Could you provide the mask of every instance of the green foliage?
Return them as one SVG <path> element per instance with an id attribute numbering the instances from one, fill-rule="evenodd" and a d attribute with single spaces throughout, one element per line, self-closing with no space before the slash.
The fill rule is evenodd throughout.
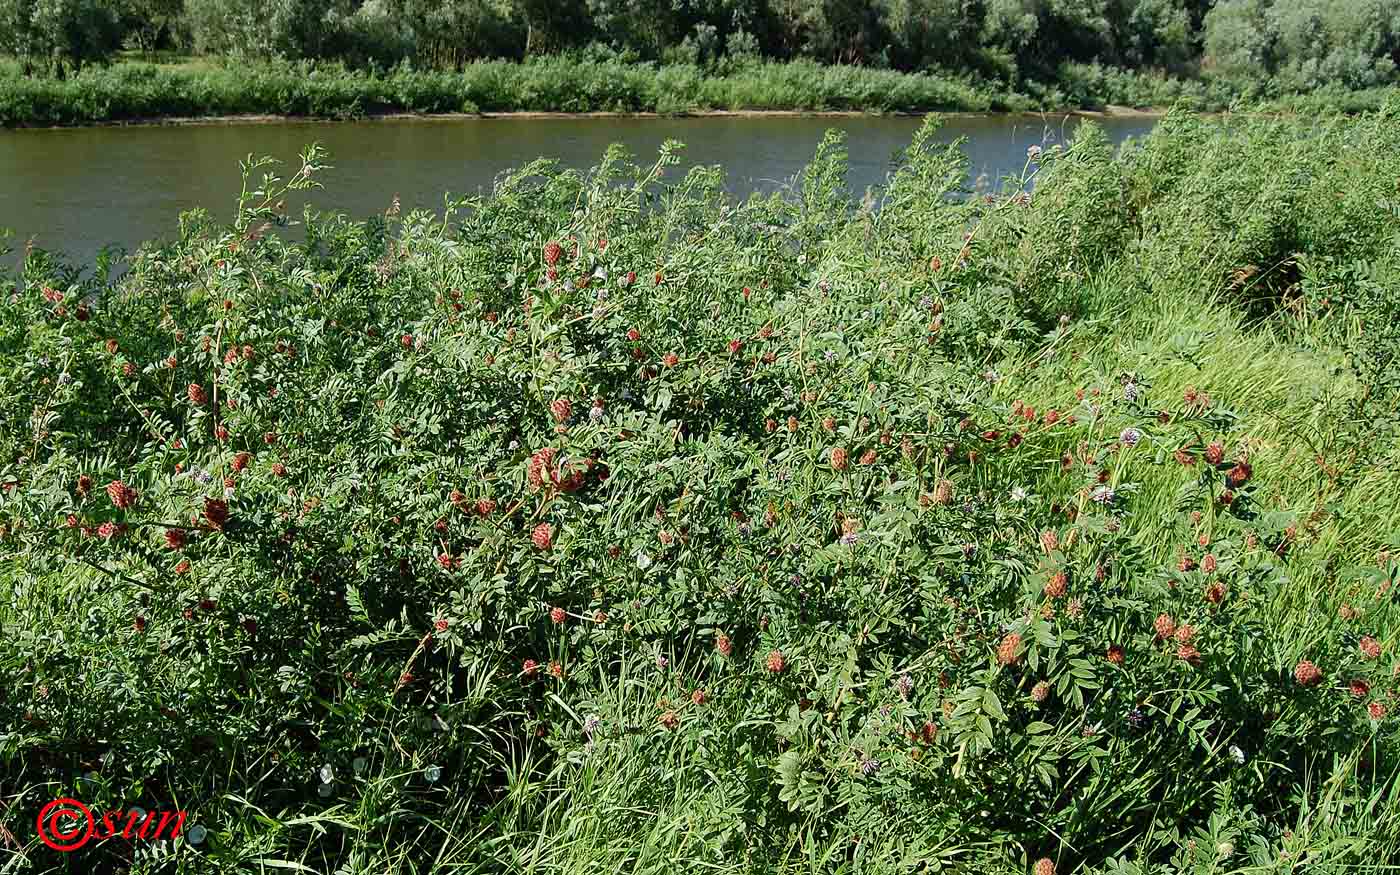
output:
<path id="1" fill-rule="evenodd" d="M 87 64 L 105 60 L 119 48 L 123 31 L 118 17 L 109 5 L 98 0 L 0 0 L 0 51 L 18 57 L 26 69 L 62 76 Z"/>
<path id="2" fill-rule="evenodd" d="M 1341 85 L 1355 90 L 1395 82 L 1397 56 L 1400 52 L 1400 8 L 1383 0 L 1226 0 L 1215 6 L 1206 18 L 1205 35 L 1206 62 L 1230 72 L 1255 76 L 1276 76 L 1289 88 L 1307 90 L 1329 85 Z"/>
<path id="3" fill-rule="evenodd" d="M 1026 872 L 1042 856 L 1067 873 L 1286 871 L 1302 858 L 1318 871 L 1380 873 L 1400 849 L 1399 590 L 1400 442 L 1377 422 L 1396 408 L 1394 103 L 1381 114 L 1320 124 L 1170 116 L 1152 136 L 1115 154 L 1091 127 L 1068 146 L 1037 153 L 990 198 L 961 190 L 967 159 L 928 121 L 880 188 L 861 198 L 846 190 L 844 140 L 833 132 L 787 194 L 734 200 L 718 167 L 675 175 L 680 143 L 641 164 L 614 147 L 587 173 L 537 160 L 438 214 L 286 215 L 288 192 L 313 189 L 328 158 L 312 147 L 288 173 L 250 156 L 231 223 L 187 213 L 178 239 L 145 247 L 115 283 L 27 252 L 0 303 L 0 775 L 9 832 L 22 835 L 45 800 L 70 794 L 99 807 L 187 808 L 209 839 L 134 858 L 130 871 L 417 871 Z M 32 842 L 19 866 L 63 863 Z M 73 863 L 100 870 L 99 848 Z"/>
<path id="4" fill-rule="evenodd" d="M 453 72 L 462 80 L 415 79 L 406 86 L 443 108 L 563 109 L 576 103 L 565 91 L 585 91 L 584 110 L 654 109 L 666 112 L 738 105 L 792 109 L 1071 109 L 1123 105 L 1160 108 L 1184 102 L 1196 109 L 1215 110 L 1269 100 L 1375 110 L 1374 91 L 1396 85 L 1400 43 L 1400 14 L 1385 0 L 1221 0 L 863 0 L 302 0 L 0 0 L 0 50 L 21 59 L 21 71 L 36 83 L 0 80 L 0 100 L 23 105 L 70 101 L 92 106 L 122 105 L 129 96 L 100 92 L 109 82 L 94 76 L 74 91 L 44 80 L 110 57 L 123 40 L 153 60 L 163 51 L 192 51 L 226 61 L 246 77 L 276 76 L 288 62 L 309 63 L 338 82 L 276 85 L 322 91 L 308 102 L 339 106 L 329 115 L 354 115 L 387 100 L 385 108 L 402 109 L 379 83 L 386 78 Z M 575 90 L 559 80 L 579 63 L 623 65 L 621 88 L 603 80 Z M 183 70 L 167 86 L 175 103 L 189 90 L 227 94 L 235 89 L 206 71 Z M 478 61 L 530 61 L 518 68 L 491 68 L 486 78 L 527 94 L 513 103 L 473 80 Z M 270 103 L 267 83 L 247 83 L 237 99 L 271 113 L 299 112 Z M 78 120 L 99 120 L 68 106 L 54 110 Z M 907 78 L 873 75 L 887 69 L 909 74 Z M 10 120 L 45 122 L 22 111 Z M 147 115 L 173 112 L 155 105 Z M 374 81 L 366 86 L 347 69 Z"/>
<path id="5" fill-rule="evenodd" d="M 346 118 L 373 112 L 548 111 L 682 111 L 716 109 L 790 109 L 879 111 L 988 110 L 1002 104 L 990 94 L 956 78 L 849 67 L 829 68 L 810 63 L 744 65 L 716 77 L 691 64 L 656 67 L 620 61 L 547 58 L 521 64 L 506 62 L 471 62 L 458 73 L 421 72 L 402 67 L 377 75 L 307 62 L 271 62 L 192 70 L 137 62 L 90 70 L 65 80 L 14 78 L 0 81 L 0 124 L 67 124 L 169 115 L 184 116 L 265 113 Z"/>

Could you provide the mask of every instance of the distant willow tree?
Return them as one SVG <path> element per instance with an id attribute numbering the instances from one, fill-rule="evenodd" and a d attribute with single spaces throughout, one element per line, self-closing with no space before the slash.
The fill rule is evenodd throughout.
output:
<path id="1" fill-rule="evenodd" d="M 172 37 L 182 21 L 185 13 L 184 0 L 119 0 L 114 7 L 126 34 L 127 43 L 148 54 L 161 46 L 162 41 L 173 41 Z"/>
<path id="2" fill-rule="evenodd" d="M 27 75 L 42 73 L 62 77 L 88 64 L 106 61 L 121 47 L 124 28 L 112 4 L 96 0 L 0 0 L 0 52 L 18 58 Z"/>
<path id="3" fill-rule="evenodd" d="M 1355 89 L 1396 82 L 1400 51 L 1400 5 L 1393 0 L 1222 0 L 1205 17 L 1205 63 L 1222 72 L 1259 77 L 1273 76 L 1286 88 L 1310 89 L 1334 83 Z"/>
<path id="4" fill-rule="evenodd" d="M 302 58 L 326 56 L 335 42 L 335 34 L 330 25 L 340 17 L 352 15 L 361 4 L 358 0 L 185 0 L 186 18 L 197 52 L 237 56 Z"/>

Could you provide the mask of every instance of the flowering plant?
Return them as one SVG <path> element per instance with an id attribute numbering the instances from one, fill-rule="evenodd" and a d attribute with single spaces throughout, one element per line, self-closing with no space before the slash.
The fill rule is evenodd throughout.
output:
<path id="1" fill-rule="evenodd" d="M 264 828 L 229 798 L 340 829 L 325 805 L 357 806 L 371 845 L 423 860 L 442 846 L 392 824 L 489 818 L 498 848 L 526 848 L 521 835 L 558 828 L 548 796 L 569 787 L 577 817 L 617 802 L 600 829 L 636 839 L 647 807 L 686 810 L 688 852 L 782 866 L 793 848 L 868 846 L 891 866 L 959 857 L 976 871 L 1104 865 L 1128 843 L 1148 865 L 1208 837 L 1214 849 L 1245 834 L 1283 854 L 1313 766 L 1351 794 L 1394 792 L 1397 617 L 1394 564 L 1375 529 L 1350 521 L 1395 474 L 1392 449 L 1376 482 L 1354 458 L 1332 476 L 1300 454 L 1314 439 L 1281 427 L 1317 374 L 1249 325 L 1237 304 L 1177 285 L 1143 288 L 1133 258 L 1184 247 L 1166 217 L 1206 210 L 1199 193 L 1264 178 L 1255 163 L 1224 173 L 1220 154 L 1271 155 L 1272 129 L 1212 134 L 1173 117 L 1147 144 L 1116 159 L 1094 137 L 1037 155 L 1035 197 L 958 198 L 968 162 L 924 125 L 871 210 L 844 193 L 841 138 L 827 137 L 793 196 L 731 200 L 711 167 L 663 183 L 680 146 L 639 167 L 614 149 L 588 174 L 536 162 L 439 216 L 393 210 L 367 223 L 307 212 L 300 243 L 278 236 L 289 191 L 313 186 L 324 157 L 311 149 L 289 183 L 269 175 L 243 198 L 232 228 L 188 215 L 179 241 L 144 248 L 118 283 L 83 281 L 36 254 L 0 312 L 0 577 L 12 595 L 3 615 L 0 758 L 12 793 L 97 762 L 111 793 L 142 791 L 218 808 L 228 826 L 206 852 L 235 859 Z M 1360 121 L 1345 146 L 1351 185 L 1384 185 L 1366 154 L 1395 154 L 1393 125 Z M 278 836 L 289 856 L 340 854 L 294 829 Z M 1193 137 L 1212 179 L 1178 156 Z M 1326 223 L 1293 213 L 1296 240 Z M 1382 220 L 1358 213 L 1358 240 Z M 1311 422 L 1341 408 L 1321 397 Z M 1328 337 L 1299 333 L 1324 357 Z"/>

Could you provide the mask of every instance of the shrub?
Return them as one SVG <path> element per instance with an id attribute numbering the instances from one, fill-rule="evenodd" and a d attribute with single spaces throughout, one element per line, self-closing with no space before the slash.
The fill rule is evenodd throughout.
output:
<path id="1" fill-rule="evenodd" d="M 315 183 L 324 158 L 312 149 L 286 183 L 250 161 L 248 192 L 229 227 L 191 214 L 178 240 L 146 246 L 117 284 L 81 280 L 34 252 L 0 308 L 0 623 L 0 783 L 23 821 L 54 795 L 81 794 L 95 805 L 189 806 L 193 821 L 218 825 L 207 846 L 176 850 L 190 871 L 278 858 L 316 869 L 495 868 L 503 859 L 568 870 L 649 861 L 703 860 L 732 871 L 789 871 L 855 853 L 875 872 L 942 864 L 967 872 L 1059 871 L 1203 871 L 1247 846 L 1259 866 L 1298 856 L 1359 868 L 1400 848 L 1394 809 L 1396 753 L 1395 443 L 1362 462 L 1333 453 L 1367 434 L 1343 416 L 1368 372 L 1343 370 L 1336 337 L 1356 314 L 1280 306 L 1255 327 L 1249 297 L 1216 295 L 1238 259 L 1295 248 L 1393 270 L 1393 223 L 1369 195 L 1393 196 L 1391 115 L 1324 127 L 1179 116 L 1116 158 L 1090 132 L 991 199 L 960 197 L 967 161 L 928 121 L 871 202 L 845 191 L 843 140 L 830 134 L 789 195 L 731 200 L 715 167 L 673 178 L 678 143 L 641 166 L 614 148 L 587 174 L 535 161 L 443 216 L 389 213 L 366 222 L 309 213 L 303 242 L 283 240 L 280 200 Z M 1326 186 L 1336 173 L 1361 192 L 1353 202 Z"/>

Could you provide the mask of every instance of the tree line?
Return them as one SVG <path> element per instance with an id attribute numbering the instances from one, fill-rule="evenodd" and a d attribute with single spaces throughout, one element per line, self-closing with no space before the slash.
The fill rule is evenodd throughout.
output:
<path id="1" fill-rule="evenodd" d="M 1357 89 L 1396 82 L 1400 53 L 1400 4 L 1390 0 L 0 0 L 0 52 L 16 57 L 29 75 L 62 75 L 88 64 L 103 63 L 123 49 L 151 52 L 162 50 L 231 57 L 335 60 L 356 68 L 385 68 L 404 63 L 418 69 L 451 70 L 482 58 L 522 59 L 565 52 L 630 60 L 713 65 L 756 59 L 803 59 L 904 70 L 936 70 L 1003 82 L 1052 81 L 1065 63 L 1090 63 L 1173 74 L 1273 77 L 1286 87 L 1305 90 L 1332 83 Z"/>

